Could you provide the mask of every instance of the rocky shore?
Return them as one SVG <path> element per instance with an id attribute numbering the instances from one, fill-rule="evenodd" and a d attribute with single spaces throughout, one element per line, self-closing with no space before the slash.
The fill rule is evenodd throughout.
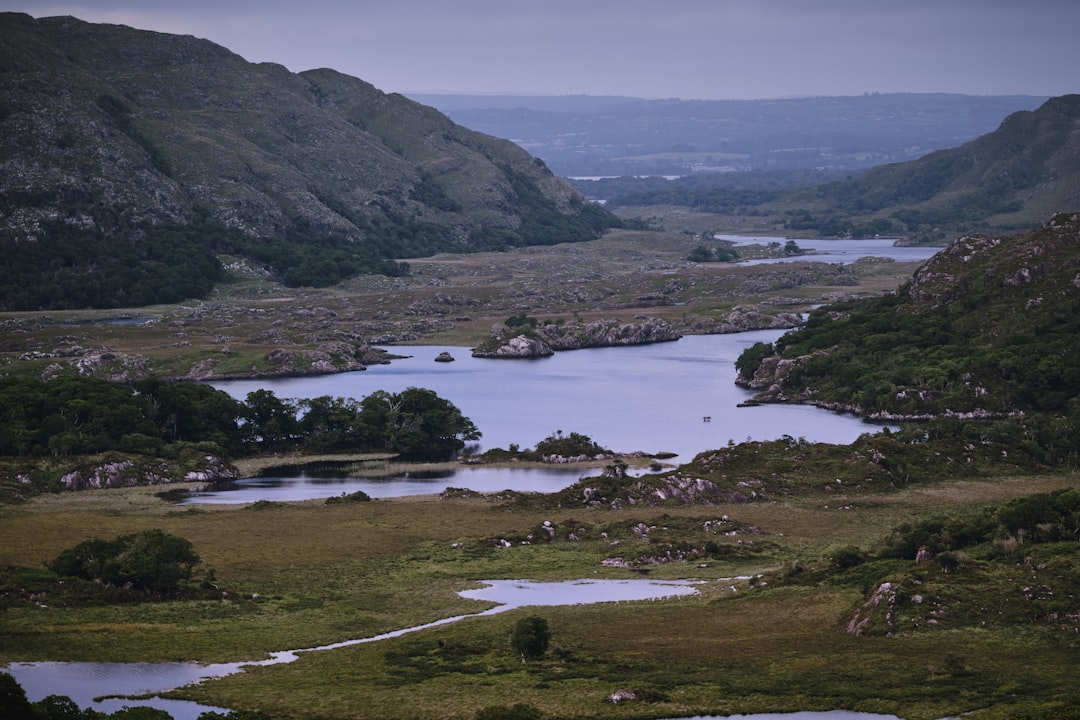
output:
<path id="1" fill-rule="evenodd" d="M 667 321 L 653 317 L 640 317 L 629 323 L 622 323 L 617 319 L 596 321 L 578 325 L 548 324 L 537 327 L 509 329 L 501 325 L 494 329 L 491 336 L 473 350 L 472 355 L 479 358 L 514 358 L 525 359 L 551 356 L 557 351 L 604 347 L 639 345 L 678 340 L 681 336 Z"/>

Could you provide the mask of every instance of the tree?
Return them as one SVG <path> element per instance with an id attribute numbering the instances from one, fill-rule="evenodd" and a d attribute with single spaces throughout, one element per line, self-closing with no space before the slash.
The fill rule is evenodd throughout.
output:
<path id="1" fill-rule="evenodd" d="M 524 659 L 533 659 L 541 657 L 547 652 L 551 636 L 548 623 L 544 618 L 537 616 L 528 616 L 518 621 L 513 628 L 511 635 L 511 647 Z"/>
<path id="2" fill-rule="evenodd" d="M 410 387 L 400 393 L 377 391 L 364 398 L 360 404 L 360 431 L 371 440 L 379 442 L 385 450 L 410 454 L 435 454 L 459 449 L 466 441 L 479 439 L 481 434 L 472 421 L 465 417 L 457 407 L 428 389 Z"/>
<path id="3" fill-rule="evenodd" d="M 122 536 L 113 540 L 90 539 L 61 552 L 49 565 L 49 569 L 59 575 L 99 581 L 119 586 L 129 584 L 134 588 L 155 593 L 165 593 L 183 589 L 190 579 L 193 566 L 199 563 L 199 557 L 189 540 L 153 528 L 137 534 Z"/>
<path id="4" fill-rule="evenodd" d="M 106 716 L 90 708 L 81 709 L 69 696 L 55 695 L 47 696 L 34 704 L 43 714 L 47 720 L 97 720 Z"/>
<path id="5" fill-rule="evenodd" d="M 43 720 L 44 716 L 33 704 L 28 701 L 25 691 L 12 674 L 0 672 L 0 716 L 8 720 Z"/>
<path id="6" fill-rule="evenodd" d="M 334 398 L 327 396 L 321 396 L 299 402 L 302 413 L 299 423 L 304 449 L 316 452 L 328 452 L 367 449 L 364 434 L 361 430 L 360 412 L 361 408 L 360 403 L 352 399 Z"/>
<path id="7" fill-rule="evenodd" d="M 714 256 L 711 250 L 703 245 L 699 245 L 688 254 L 686 260 L 697 263 L 710 262 L 714 260 Z"/>
<path id="8" fill-rule="evenodd" d="M 298 436 L 299 428 L 295 408 L 292 403 L 280 399 L 270 390 L 260 389 L 247 394 L 244 415 L 245 439 L 248 443 L 269 451 L 277 450 L 290 443 Z"/>

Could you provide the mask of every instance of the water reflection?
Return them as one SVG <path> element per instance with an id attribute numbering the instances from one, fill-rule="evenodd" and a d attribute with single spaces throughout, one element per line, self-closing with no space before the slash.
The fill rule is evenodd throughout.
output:
<path id="1" fill-rule="evenodd" d="M 821 262 L 847 264 L 864 257 L 886 258 L 901 262 L 924 262 L 943 248 L 938 247 L 922 246 L 894 246 L 895 239 L 883 238 L 840 239 L 816 238 L 794 240 L 799 247 L 811 254 L 777 258 L 760 259 L 743 261 L 739 264 L 753 265 L 786 262 Z M 753 237 L 726 235 L 714 235 L 716 239 L 728 241 L 735 244 L 736 248 L 740 245 L 767 245 L 771 243 L 785 244 L 789 239 L 774 237 Z"/>
<path id="2" fill-rule="evenodd" d="M 785 434 L 822 442 L 849 443 L 863 433 L 878 429 L 857 418 L 807 406 L 737 407 L 754 394 L 735 386 L 735 361 L 743 350 L 757 342 L 774 342 L 781 331 L 758 331 L 725 335 L 686 336 L 677 341 L 650 345 L 568 351 L 540 361 L 473 359 L 466 348 L 443 346 L 412 346 L 397 349 L 413 357 L 370 367 L 365 371 L 323 376 L 216 382 L 214 386 L 241 400 L 254 390 L 268 389 L 280 398 L 311 398 L 323 396 L 362 398 L 377 390 L 399 393 L 410 387 L 424 387 L 454 403 L 483 432 L 479 450 L 516 445 L 527 449 L 557 431 L 582 433 L 615 452 L 675 453 L 686 463 L 699 452 L 725 446 L 730 441 L 773 439 Z M 458 358 L 452 363 L 433 362 L 443 350 Z"/>
<path id="3" fill-rule="evenodd" d="M 439 471 L 409 471 L 397 475 L 368 477 L 348 471 L 346 466 L 318 466 L 294 468 L 288 471 L 275 470 L 271 475 L 240 480 L 223 486 L 194 491 L 184 496 L 180 504 L 238 504 L 262 501 L 298 501 L 328 498 L 362 492 L 376 499 L 441 493 L 448 488 L 466 488 L 477 492 L 495 493 L 507 490 L 526 492 L 553 493 L 569 486 L 582 477 L 600 473 L 600 469 L 472 467 Z"/>

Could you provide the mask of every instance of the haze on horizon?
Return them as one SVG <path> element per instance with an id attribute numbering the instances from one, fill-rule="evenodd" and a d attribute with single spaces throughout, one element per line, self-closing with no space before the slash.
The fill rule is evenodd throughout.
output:
<path id="1" fill-rule="evenodd" d="M 906 92 L 1052 96 L 1078 92 L 1080 2 L 1069 0 L 907 0 L 675 0 L 662 4 L 649 0 L 454 0 L 307 0 L 190 0 L 185 3 L 161 3 L 142 0 L 0 0 L 0 11 L 24 12 L 36 17 L 70 15 L 86 21 L 123 24 L 142 29 L 197 36 L 217 43 L 254 62 L 276 62 L 295 72 L 325 66 L 360 78 L 385 91 L 409 94 L 442 92 L 479 94 L 616 95 L 651 98 L 740 99 Z"/>

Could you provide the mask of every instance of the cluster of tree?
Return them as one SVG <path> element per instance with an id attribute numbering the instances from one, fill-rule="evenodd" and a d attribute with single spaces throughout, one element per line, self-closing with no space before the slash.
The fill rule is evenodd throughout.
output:
<path id="1" fill-rule="evenodd" d="M 110 540 L 93 539 L 84 541 L 73 547 L 63 551 L 48 565 L 51 571 L 62 577 L 72 577 L 119 586 L 125 586 L 153 595 L 165 595 L 183 592 L 191 579 L 193 567 L 201 561 L 189 540 L 155 529 Z"/>
<path id="2" fill-rule="evenodd" d="M 410 454 L 446 453 L 480 437 L 478 429 L 455 405 L 427 389 L 409 388 L 399 393 L 377 391 L 360 400 L 324 396 L 305 400 L 279 399 L 271 390 L 252 391 L 244 403 L 208 385 L 189 382 L 168 383 L 155 378 L 124 385 L 86 377 L 62 377 L 48 382 L 19 378 L 0 378 L 0 456 L 64 456 L 96 453 L 112 450 L 155 456 L 166 455 L 182 443 L 204 443 L 207 449 L 232 457 L 253 453 L 297 449 L 316 451 L 386 451 Z"/>
<path id="3" fill-rule="evenodd" d="M 266 451 L 301 449 L 314 452 L 382 450 L 415 456 L 443 454 L 462 448 L 466 441 L 478 440 L 481 434 L 472 421 L 465 417 L 455 405 L 427 389 L 412 387 L 398 393 L 375 391 L 361 400 L 325 396 L 301 400 L 281 400 L 268 390 L 257 390 L 247 396 L 243 428 L 247 445 Z"/>
<path id="4" fill-rule="evenodd" d="M 484 458 L 493 461 L 512 459 L 535 461 L 540 461 L 545 457 L 555 456 L 568 457 L 607 455 L 613 455 L 612 451 L 601 446 L 587 435 L 575 432 L 564 435 L 562 429 L 557 431 L 537 443 L 535 449 L 527 449 L 523 450 L 516 444 L 512 444 L 506 449 L 495 448 L 487 451 L 483 454 Z"/>
<path id="5" fill-rule="evenodd" d="M 733 247 L 721 246 L 710 247 L 703 245 L 699 245 L 688 254 L 686 259 L 691 262 L 703 263 L 712 262 L 736 262 L 738 259 L 738 254 Z"/>
<path id="6" fill-rule="evenodd" d="M 0 716 L 8 720 L 174 720 L 167 711 L 145 706 L 126 706 L 112 713 L 107 713 L 87 708 L 80 708 L 69 696 L 51 695 L 32 703 L 17 680 L 9 673 L 0 672 Z M 225 713 L 208 711 L 200 714 L 196 720 L 271 720 L 267 714 L 254 711 L 229 711 Z"/>
<path id="7" fill-rule="evenodd" d="M 245 408 L 228 395 L 209 386 L 190 382 L 171 383 L 150 379 L 127 385 L 79 376 L 63 376 L 47 382 L 26 378 L 0 378 L 0 456 L 60 456 L 88 454 L 112 450 L 159 456 L 176 443 L 213 443 L 222 454 L 237 455 L 244 451 L 244 438 L 240 422 Z"/>
<path id="8" fill-rule="evenodd" d="M 736 362 L 741 382 L 748 379 L 768 354 L 801 359 L 784 383 L 788 393 L 853 407 L 865 414 L 882 413 L 915 417 L 979 411 L 1003 416 L 1021 412 L 1028 415 L 1027 426 L 1048 433 L 1054 421 L 1075 426 L 1080 420 L 1080 358 L 1071 348 L 1080 326 L 1073 283 L 1079 250 L 1075 241 L 1076 223 L 1061 215 L 1040 231 L 997 241 L 971 240 L 962 248 L 936 255 L 916 277 L 890 296 L 832 304 L 812 312 L 804 326 L 778 340 L 773 348 L 758 345 L 748 349 Z"/>
<path id="9" fill-rule="evenodd" d="M 633 176 L 573 181 L 576 187 L 588 196 L 605 200 L 612 207 L 628 206 L 677 205 L 691 207 L 704 211 L 725 214 L 747 210 L 778 199 L 794 190 L 851 177 L 847 171 L 794 169 L 790 170 L 758 170 L 733 173 L 701 173 L 670 179 L 658 176 Z"/>
<path id="10" fill-rule="evenodd" d="M 896 217 L 861 220 L 853 219 L 850 214 L 833 211 L 815 212 L 802 208 L 798 208 L 784 212 L 783 225 L 785 230 L 795 232 L 811 231 L 823 237 L 873 237 L 881 235 L 893 235 L 906 234 L 910 227 L 907 222 Z"/>
<path id="11" fill-rule="evenodd" d="M 470 249 L 483 250 L 499 250 L 515 247 L 539 245 L 549 245 L 593 239 L 600 236 L 604 230 L 622 226 L 622 221 L 598 204 L 587 202 L 575 197 L 571 199 L 572 214 L 560 210 L 553 200 L 547 198 L 531 178 L 507 165 L 500 166 L 510 180 L 512 189 L 522 216 L 522 222 L 516 230 L 486 227 L 470 235 Z"/>
<path id="12" fill-rule="evenodd" d="M 86 307 L 108 308 L 178 302 L 186 298 L 203 297 L 224 277 L 224 271 L 205 239 L 191 229 L 175 227 L 119 229 L 107 234 L 56 223 L 48 228 L 46 236 L 33 242 L 22 242 L 11 239 L 0 240 L 0 251 L 5 259 L 5 271 L 0 277 L 0 310 L 50 310 Z"/>
<path id="13" fill-rule="evenodd" d="M 999 549 L 1019 544 L 1051 543 L 1080 540 L 1080 489 L 1070 488 L 1049 493 L 1042 493 L 1015 499 L 1002 504 L 983 509 L 979 513 L 951 516 L 939 516 L 911 523 L 905 523 L 893 529 L 879 553 L 880 557 L 915 560 L 922 551 L 934 556 L 949 552 L 955 552 L 986 544 L 996 544 Z"/>
<path id="14" fill-rule="evenodd" d="M 0 238 L 0 250 L 6 259 L 6 271 L 0 279 L 0 310 L 50 310 L 93 307 L 104 308 L 165 304 L 205 296 L 226 277 L 219 255 L 242 256 L 267 269 L 275 280 L 289 287 L 324 287 L 361 274 L 404 275 L 410 271 L 403 258 L 424 256 L 443 251 L 460 250 L 452 228 L 408 217 L 388 204 L 383 210 L 386 220 L 372 219 L 353 213 L 339 203 L 327 202 L 357 227 L 364 240 L 299 222 L 276 237 L 258 238 L 221 225 L 204 213 L 190 223 L 157 225 L 133 222 L 121 217 L 102 218 L 100 209 L 86 210 L 97 219 L 98 229 L 86 229 L 62 222 L 50 223 L 34 243 Z M 514 180 L 514 189 L 527 212 L 518 230 L 487 229 L 473 234 L 471 250 L 502 250 L 509 247 L 595 239 L 604 229 L 620 224 L 617 218 L 599 206 L 578 201 L 572 214 L 561 212 L 528 177 L 507 169 Z M 451 200 L 441 195 L 437 184 L 421 181 L 414 190 L 422 197 L 449 211 Z M 92 198 L 64 198 L 72 213 Z M 33 199 L 21 198 L 20 202 L 34 204 Z"/>
<path id="15" fill-rule="evenodd" d="M 904 576 L 903 569 L 926 563 L 948 574 L 966 565 L 1015 564 L 1017 552 L 1029 558 L 1039 547 L 1040 557 L 1049 560 L 1071 580 L 1077 540 L 1080 540 L 1080 491 L 1071 488 L 1023 497 L 974 511 L 935 516 L 895 526 L 871 551 L 849 546 L 838 549 L 829 556 L 830 569 L 843 574 L 856 568 L 851 577 L 868 579 L 867 587 L 874 587 L 884 579 L 879 574 L 888 574 L 895 580 Z M 1001 589 L 989 586 L 980 594 L 979 584 L 989 577 L 984 570 L 968 590 L 979 594 L 981 603 L 993 604 L 992 596 Z M 1070 612 L 1072 607 L 1064 580 L 1055 590 L 1061 591 L 1061 600 L 1045 599 L 1032 610 L 1037 613 L 1037 606 L 1059 605 Z"/>

